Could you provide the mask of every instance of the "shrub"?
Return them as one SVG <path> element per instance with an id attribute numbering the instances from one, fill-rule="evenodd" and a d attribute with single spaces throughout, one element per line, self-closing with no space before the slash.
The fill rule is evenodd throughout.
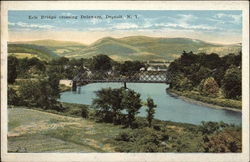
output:
<path id="1" fill-rule="evenodd" d="M 167 150 L 166 149 L 165 145 L 162 145 L 162 141 L 166 140 L 162 133 L 153 129 L 149 128 L 144 128 L 140 129 L 135 129 L 122 132 L 114 139 L 117 141 L 117 145 L 116 150 L 122 152 L 164 152 Z"/>
<path id="2" fill-rule="evenodd" d="M 241 80 L 242 76 L 241 75 L 241 70 L 235 66 L 231 66 L 226 72 L 223 79 L 222 84 L 223 90 L 226 98 L 229 98 L 236 99 L 241 97 L 241 89 L 242 85 Z"/>
<path id="3" fill-rule="evenodd" d="M 88 118 L 88 109 L 87 108 L 83 108 L 82 110 L 81 108 L 81 117 L 86 118 Z"/>
<path id="4" fill-rule="evenodd" d="M 19 100 L 15 89 L 11 87 L 8 87 L 8 105 L 18 105 L 19 101 L 18 103 Z"/>
<path id="5" fill-rule="evenodd" d="M 239 131 L 231 129 L 226 129 L 222 131 L 207 137 L 204 147 L 205 152 L 217 152 L 215 153 L 222 152 L 241 152 L 242 150 L 242 139 L 241 130 Z"/>
<path id="6" fill-rule="evenodd" d="M 192 82 L 191 80 L 190 80 L 182 74 L 177 74 L 172 80 L 171 84 L 170 86 L 175 89 L 178 90 L 183 91 L 188 90 L 192 90 L 193 87 Z"/>
<path id="7" fill-rule="evenodd" d="M 210 78 L 204 79 L 202 80 L 199 86 L 199 89 L 200 91 L 203 95 L 216 97 L 218 95 L 219 91 L 219 86 L 213 77 L 208 77 Z"/>

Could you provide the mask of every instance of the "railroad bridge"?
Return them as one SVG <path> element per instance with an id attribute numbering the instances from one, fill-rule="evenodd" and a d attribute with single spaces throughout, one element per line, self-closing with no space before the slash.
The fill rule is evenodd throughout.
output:
<path id="1" fill-rule="evenodd" d="M 172 76 L 172 74 L 164 70 L 165 71 L 135 71 L 129 72 L 109 71 L 89 71 L 79 72 L 73 79 L 73 85 L 72 87 L 73 91 L 77 89 L 77 84 L 88 83 L 107 82 L 123 82 L 124 84 L 125 89 L 126 87 L 126 83 L 163 83 L 170 84 Z"/>

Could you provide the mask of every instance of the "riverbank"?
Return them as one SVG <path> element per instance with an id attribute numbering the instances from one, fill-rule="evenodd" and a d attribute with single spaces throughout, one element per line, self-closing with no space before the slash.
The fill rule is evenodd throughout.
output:
<path id="1" fill-rule="evenodd" d="M 182 92 L 174 90 L 167 88 L 166 91 L 170 95 L 188 102 L 196 104 L 203 106 L 209 107 L 211 108 L 228 110 L 238 112 L 242 112 L 241 103 L 242 105 L 241 101 L 236 101 L 227 99 L 223 99 L 207 97 L 195 94 L 191 92 Z"/>

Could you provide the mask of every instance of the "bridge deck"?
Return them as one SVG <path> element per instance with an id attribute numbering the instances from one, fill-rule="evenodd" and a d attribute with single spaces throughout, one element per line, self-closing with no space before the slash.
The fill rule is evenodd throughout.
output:
<path id="1" fill-rule="evenodd" d="M 80 80 L 80 82 L 96 83 L 99 82 L 99 83 L 104 82 L 118 82 L 123 83 L 121 82 L 132 83 L 164 83 L 169 84 L 169 82 L 165 81 L 167 80 L 161 81 L 154 80 L 156 81 L 151 80 L 145 81 L 147 80 L 135 80 L 137 81 L 133 80 L 135 81 L 131 80 L 89 80 L 85 79 L 87 80 Z"/>
<path id="2" fill-rule="evenodd" d="M 95 83 L 100 82 L 98 83 L 107 82 L 112 82 L 141 83 L 162 83 L 169 84 L 171 80 L 172 75 L 169 73 L 165 71 L 136 71 L 132 72 L 122 73 L 118 71 L 93 71 L 85 72 L 80 72 L 75 76 L 73 80 L 75 83 L 80 82 Z"/>

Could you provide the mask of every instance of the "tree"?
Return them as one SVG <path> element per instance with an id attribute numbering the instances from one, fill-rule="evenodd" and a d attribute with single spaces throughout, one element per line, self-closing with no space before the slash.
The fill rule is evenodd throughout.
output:
<path id="1" fill-rule="evenodd" d="M 54 59 L 50 61 L 50 64 L 55 65 L 67 65 L 69 61 L 69 59 L 65 57 L 60 57 L 55 59 Z"/>
<path id="2" fill-rule="evenodd" d="M 210 69 L 203 66 L 199 66 L 201 67 L 198 67 L 190 72 L 192 73 L 191 76 L 188 78 L 195 84 L 193 85 L 198 86 L 202 80 L 207 78 L 211 75 L 211 71 Z M 191 67 L 193 65 L 192 63 Z"/>
<path id="3" fill-rule="evenodd" d="M 28 80 L 24 82 L 21 82 L 20 85 L 19 91 L 20 95 L 20 101 L 21 103 L 19 104 L 29 107 L 33 107 L 38 106 L 38 99 L 39 95 L 41 96 L 39 88 L 39 83 L 38 81 L 34 81 Z"/>
<path id="4" fill-rule="evenodd" d="M 130 89 L 125 89 L 127 90 L 123 91 L 123 95 L 122 104 L 123 108 L 126 110 L 127 114 L 127 126 L 132 127 L 135 120 L 135 115 L 139 113 L 139 109 L 140 109 L 142 105 L 141 103 L 140 94 Z"/>
<path id="5" fill-rule="evenodd" d="M 14 88 L 8 86 L 8 105 L 18 105 L 18 101 L 19 101 L 16 91 Z"/>
<path id="6" fill-rule="evenodd" d="M 190 81 L 187 77 L 185 77 L 183 73 L 179 73 L 175 75 L 174 76 L 171 81 L 170 86 L 172 88 L 180 91 L 191 90 L 192 90 L 193 86 L 192 83 L 191 79 Z"/>
<path id="7" fill-rule="evenodd" d="M 58 101 L 57 100 L 59 96 L 58 95 L 54 90 L 48 80 L 42 79 L 44 80 L 29 80 L 22 83 L 21 83 L 19 91 L 20 93 L 20 105 L 22 105 L 30 107 L 40 107 L 44 109 L 55 109 L 59 110 L 59 108 L 57 105 Z"/>
<path id="8" fill-rule="evenodd" d="M 119 119 L 120 121 L 119 117 L 121 114 L 121 112 L 123 109 L 122 105 L 121 105 L 123 97 L 123 91 L 126 89 L 122 88 L 117 89 L 119 88 L 115 89 L 114 88 L 111 92 L 110 96 L 110 100 L 108 101 L 110 101 L 111 109 L 113 116 L 112 114 L 113 122 L 115 125 L 117 121 L 118 122 Z"/>
<path id="9" fill-rule="evenodd" d="M 93 101 L 92 106 L 97 110 L 96 113 L 97 117 L 101 120 L 107 122 L 113 122 L 115 125 L 118 121 L 123 122 L 120 117 L 122 116 L 121 111 L 125 109 L 128 114 L 126 115 L 127 119 L 127 121 L 125 121 L 126 125 L 132 127 L 133 123 L 135 120 L 135 115 L 139 113 L 139 109 L 140 109 L 142 105 L 141 104 L 140 94 L 135 92 L 132 90 L 122 88 L 116 89 L 106 88 L 104 88 L 96 92 L 96 96 L 97 96 Z"/>
<path id="10" fill-rule="evenodd" d="M 156 109 L 157 105 L 155 105 L 153 99 L 152 98 L 148 98 L 147 101 L 147 105 L 148 109 L 146 110 L 147 112 L 147 118 L 149 127 L 151 127 L 151 124 L 154 117 L 155 111 L 155 107 Z"/>
<path id="11" fill-rule="evenodd" d="M 96 96 L 97 96 L 93 101 L 92 103 L 93 107 L 97 110 L 96 114 L 99 118 L 99 119 L 103 121 L 110 122 L 112 121 L 111 104 L 110 105 L 111 100 L 110 96 L 112 89 L 110 88 L 102 88 L 102 89 L 96 92 Z"/>
<path id="12" fill-rule="evenodd" d="M 120 70 L 122 74 L 123 73 L 127 73 L 130 72 L 139 71 L 140 69 L 141 68 L 146 66 L 141 62 L 137 61 L 126 61 L 122 64 L 120 64 L 119 72 Z"/>
<path id="13" fill-rule="evenodd" d="M 223 79 L 222 83 L 222 87 L 226 98 L 228 98 L 237 99 L 237 98 L 241 97 L 241 89 L 242 85 L 241 80 L 242 80 L 241 71 L 240 69 L 233 65 L 226 71 L 226 72 Z"/>
<path id="14" fill-rule="evenodd" d="M 59 84 L 60 78 L 58 74 L 54 73 L 48 73 L 48 78 L 47 82 L 50 87 L 52 91 L 51 93 L 55 100 L 56 100 L 60 97 L 60 93 Z"/>
<path id="15" fill-rule="evenodd" d="M 29 59 L 26 57 L 27 58 L 19 59 L 18 73 L 18 77 L 23 78 L 27 78 L 29 76 L 28 71 L 30 67 L 29 63 Z"/>
<path id="16" fill-rule="evenodd" d="M 93 105 L 97 110 L 97 114 L 100 118 L 100 119 L 105 121 L 108 122 L 112 122 L 115 124 L 120 120 L 119 117 L 121 115 L 121 111 L 123 108 L 121 104 L 122 103 L 123 95 L 124 88 L 118 88 L 114 89 L 108 88 L 104 88 L 96 92 L 97 98 L 96 97 L 93 101 Z"/>
<path id="17" fill-rule="evenodd" d="M 199 86 L 199 89 L 201 93 L 205 95 L 210 96 L 216 97 L 218 94 L 219 90 L 219 86 L 216 81 L 215 81 L 213 77 L 208 77 L 210 78 L 204 79 L 202 80 Z"/>
<path id="18" fill-rule="evenodd" d="M 241 51 L 238 55 L 232 54 L 232 53 L 227 55 L 223 57 L 222 58 L 222 62 L 224 63 L 221 65 L 227 68 L 228 68 L 232 65 L 239 66 L 241 66 L 241 59 L 242 55 Z"/>
<path id="19" fill-rule="evenodd" d="M 96 55 L 98 56 L 94 56 L 92 60 L 91 66 L 91 70 L 105 70 L 103 71 L 111 70 L 112 66 L 112 59 L 110 58 L 106 55 Z"/>
<path id="20" fill-rule="evenodd" d="M 17 72 L 18 60 L 17 58 L 13 56 L 9 56 L 8 59 L 8 82 L 9 84 L 13 84 L 14 83 L 16 78 L 17 78 Z"/>
<path id="21" fill-rule="evenodd" d="M 226 70 L 225 71 L 225 67 L 220 67 L 216 69 L 212 72 L 212 77 L 213 77 L 220 87 L 221 87 L 222 83 L 222 80 Z"/>
<path id="22" fill-rule="evenodd" d="M 196 62 L 198 58 L 198 56 L 194 54 L 193 53 L 192 51 L 188 53 L 187 54 L 184 50 L 181 56 L 181 60 L 180 60 L 182 65 L 184 66 L 188 66 Z"/>
<path id="23" fill-rule="evenodd" d="M 199 60 L 197 60 L 201 63 L 200 64 L 207 68 L 212 69 L 214 69 L 221 65 L 221 59 L 218 54 L 214 53 L 210 53 L 212 54 L 200 54 L 199 56 Z"/>

